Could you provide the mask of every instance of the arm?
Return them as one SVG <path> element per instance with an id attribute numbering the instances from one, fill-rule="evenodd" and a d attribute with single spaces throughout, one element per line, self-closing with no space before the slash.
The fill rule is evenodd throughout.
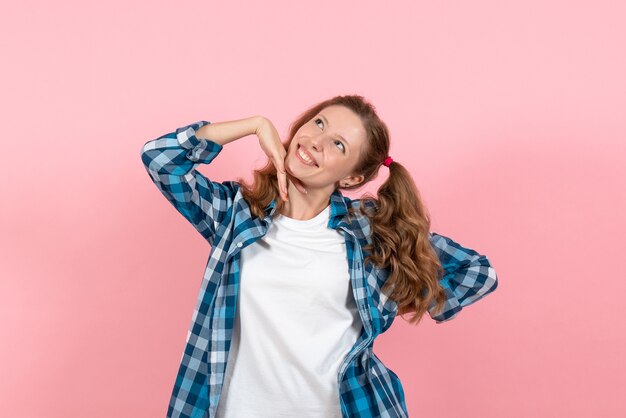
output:
<path id="1" fill-rule="evenodd" d="M 257 134 L 259 129 L 267 122 L 267 119 L 261 116 L 255 116 L 237 120 L 214 123 L 207 123 L 196 130 L 195 134 L 198 139 L 205 139 L 209 138 L 214 142 L 223 146 L 233 141 L 252 134 Z"/>
<path id="2" fill-rule="evenodd" d="M 472 249 L 463 247 L 448 237 L 432 232 L 430 236 L 431 243 L 441 262 L 445 274 L 440 280 L 441 285 L 445 288 L 448 297 L 443 311 L 437 315 L 433 314 L 434 301 L 429 308 L 429 314 L 438 324 L 456 317 L 462 308 L 474 303 L 495 290 L 498 284 L 496 273 L 485 255 L 480 254 Z"/>
<path id="3" fill-rule="evenodd" d="M 221 183 L 211 181 L 194 167 L 201 163 L 208 164 L 222 151 L 224 145 L 247 135 L 254 134 L 263 120 L 259 115 L 249 118 L 217 123 L 201 121 L 179 128 L 172 132 L 145 143 L 141 150 L 141 159 L 151 179 L 160 191 L 170 202 L 212 246 L 216 229 L 227 213 L 238 186 L 236 182 L 228 181 Z"/>

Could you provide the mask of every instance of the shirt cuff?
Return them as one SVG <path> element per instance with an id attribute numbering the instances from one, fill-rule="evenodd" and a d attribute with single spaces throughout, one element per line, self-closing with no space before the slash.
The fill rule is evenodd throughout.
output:
<path id="1" fill-rule="evenodd" d="M 176 129 L 176 138 L 181 147 L 188 150 L 186 157 L 193 162 L 199 162 L 208 163 L 222 150 L 223 146 L 209 139 L 199 138 L 195 135 L 197 130 L 203 126 L 208 124 L 211 122 L 202 120 Z"/>

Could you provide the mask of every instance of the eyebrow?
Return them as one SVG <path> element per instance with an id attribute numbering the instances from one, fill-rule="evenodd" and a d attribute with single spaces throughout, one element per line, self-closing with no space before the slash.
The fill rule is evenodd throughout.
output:
<path id="1" fill-rule="evenodd" d="M 325 122 L 327 126 L 330 126 L 330 124 L 326 118 L 323 114 L 319 113 L 319 115 Z M 342 136 L 339 134 L 336 135 L 341 139 L 350 147 L 350 145 L 348 141 Z"/>

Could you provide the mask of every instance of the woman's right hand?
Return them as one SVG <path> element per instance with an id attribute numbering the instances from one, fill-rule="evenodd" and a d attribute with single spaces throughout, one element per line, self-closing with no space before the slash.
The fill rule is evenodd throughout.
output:
<path id="1" fill-rule="evenodd" d="M 301 182 L 286 172 L 285 164 L 285 160 L 287 153 L 276 129 L 272 122 L 268 118 L 263 118 L 262 122 L 256 132 L 261 147 L 264 152 L 270 159 L 276 167 L 277 171 L 278 182 L 283 200 L 288 201 L 288 190 L 287 183 L 288 177 L 300 192 L 307 193 Z"/>

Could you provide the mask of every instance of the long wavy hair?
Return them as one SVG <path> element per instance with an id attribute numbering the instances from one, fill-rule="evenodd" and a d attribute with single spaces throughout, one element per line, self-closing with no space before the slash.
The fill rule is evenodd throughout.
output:
<path id="1" fill-rule="evenodd" d="M 444 272 L 440 262 L 430 243 L 429 235 L 430 225 L 430 216 L 421 200 L 418 190 L 410 174 L 400 163 L 394 161 L 389 165 L 389 177 L 378 189 L 377 198 L 368 193 L 362 195 L 359 210 L 370 219 L 372 242 L 362 249 L 370 254 L 365 259 L 363 264 L 372 263 L 380 269 L 388 269 L 389 274 L 381 290 L 391 299 L 397 303 L 399 315 L 415 313 L 407 322 L 416 326 L 434 301 L 434 314 L 441 313 L 447 297 L 439 282 Z M 366 142 L 354 171 L 354 175 L 364 175 L 364 182 L 346 187 L 336 185 L 341 189 L 348 190 L 358 188 L 376 178 L 383 161 L 389 154 L 390 145 L 388 128 L 375 112 L 375 107 L 359 95 L 341 95 L 318 103 L 302 113 L 290 126 L 288 140 L 284 143 L 286 151 L 299 128 L 328 106 L 335 105 L 345 106 L 359 116 L 367 134 Z M 254 170 L 254 180 L 250 185 L 242 178 L 238 178 L 243 196 L 249 204 L 253 215 L 259 217 L 265 217 L 265 207 L 277 198 L 275 216 L 281 212 L 285 204 L 280 195 L 276 168 L 269 158 L 264 168 Z M 367 210 L 368 205 L 375 210 Z"/>

